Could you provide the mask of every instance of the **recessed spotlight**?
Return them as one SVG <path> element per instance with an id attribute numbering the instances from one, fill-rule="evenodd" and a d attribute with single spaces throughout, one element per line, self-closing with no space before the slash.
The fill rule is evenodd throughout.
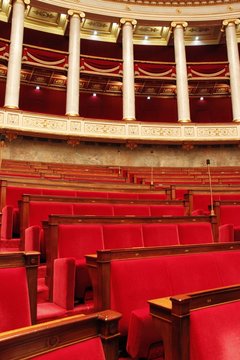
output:
<path id="1" fill-rule="evenodd" d="M 95 30 L 93 33 L 94 36 L 95 34 L 95 36 L 99 33 Z"/>
<path id="2" fill-rule="evenodd" d="M 144 40 L 148 40 L 148 36 L 144 36 Z"/>
<path id="3" fill-rule="evenodd" d="M 93 93 L 93 97 L 96 97 L 98 95 L 95 93 Z"/>
<path id="4" fill-rule="evenodd" d="M 149 96 L 147 96 L 147 100 L 150 100 L 152 98 Z"/>
<path id="5" fill-rule="evenodd" d="M 199 36 L 197 36 L 196 35 L 195 40 L 199 40 Z"/>
<path id="6" fill-rule="evenodd" d="M 202 97 L 201 95 L 200 100 L 203 101 L 204 99 L 203 95 Z"/>
<path id="7" fill-rule="evenodd" d="M 38 84 L 35 88 L 36 90 L 40 90 L 40 86 Z"/>

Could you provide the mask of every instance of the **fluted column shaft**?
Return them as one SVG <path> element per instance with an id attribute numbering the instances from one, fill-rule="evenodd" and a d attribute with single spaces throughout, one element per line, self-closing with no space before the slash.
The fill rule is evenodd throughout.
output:
<path id="1" fill-rule="evenodd" d="M 123 64 L 123 120 L 136 120 L 135 113 L 135 95 L 134 74 L 134 63 L 133 40 L 133 27 L 136 23 L 136 20 L 121 19 L 122 27 Z"/>
<path id="2" fill-rule="evenodd" d="M 238 122 L 240 121 L 240 72 L 239 55 L 237 42 L 236 31 L 236 24 L 240 23 L 240 20 L 231 20 L 229 21 L 224 21 L 223 24 L 225 26 L 226 38 L 227 51 L 229 66 L 230 79 L 231 95 L 232 109 L 233 117 L 233 121 Z"/>
<path id="3" fill-rule="evenodd" d="M 28 1 L 16 0 L 13 5 L 12 23 L 11 28 L 10 45 L 8 67 L 7 78 L 6 83 L 5 102 L 4 106 L 10 108 L 19 108 L 19 101 L 20 87 L 21 73 L 22 51 L 23 43 L 24 25 L 24 21 L 25 3 L 29 3 Z"/>
<path id="4" fill-rule="evenodd" d="M 66 115 L 75 116 L 79 115 L 79 107 L 80 87 L 80 83 L 79 85 L 80 79 L 80 32 L 81 18 L 85 16 L 82 12 L 81 14 L 69 10 L 70 20 L 69 45 L 68 68 L 67 84 L 66 107 Z"/>
<path id="5" fill-rule="evenodd" d="M 187 72 L 186 57 L 184 39 L 184 29 L 187 25 L 187 23 L 176 23 L 174 22 L 171 24 L 174 32 L 174 46 L 176 69 L 176 80 L 177 96 L 178 118 L 178 122 L 190 122 L 190 111 L 189 98 L 188 83 Z"/>

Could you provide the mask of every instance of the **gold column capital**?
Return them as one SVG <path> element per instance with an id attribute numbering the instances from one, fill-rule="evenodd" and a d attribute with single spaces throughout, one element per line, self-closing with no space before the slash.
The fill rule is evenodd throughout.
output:
<path id="1" fill-rule="evenodd" d="M 136 26 L 137 22 L 137 20 L 135 19 L 125 18 L 121 18 L 120 21 L 120 25 L 125 25 L 123 24 L 129 23 L 134 27 Z"/>
<path id="2" fill-rule="evenodd" d="M 173 21 L 172 23 L 171 21 L 170 30 L 172 32 L 174 28 L 180 27 L 184 29 L 185 30 L 188 25 L 188 22 L 184 21 L 180 22 L 182 21 Z"/>
<path id="3" fill-rule="evenodd" d="M 81 20 L 85 18 L 85 13 L 83 12 L 72 9 L 69 9 L 67 13 L 68 13 L 69 16 L 74 17 L 80 17 Z"/>
<path id="4" fill-rule="evenodd" d="M 226 27 L 231 24 L 234 24 L 235 26 L 240 24 L 240 20 L 238 19 L 226 19 L 222 21 L 222 26 L 221 31 L 224 32 Z"/>
<path id="5" fill-rule="evenodd" d="M 19 3 L 23 4 L 28 5 L 30 4 L 30 0 L 15 0 L 15 3 Z"/>

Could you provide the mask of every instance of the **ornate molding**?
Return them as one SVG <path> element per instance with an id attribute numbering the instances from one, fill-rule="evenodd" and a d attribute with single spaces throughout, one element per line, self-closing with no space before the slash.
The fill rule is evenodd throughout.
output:
<path id="1" fill-rule="evenodd" d="M 82 139 L 91 141 L 97 139 L 108 142 L 110 141 L 132 143 L 166 143 L 183 144 L 187 142 L 193 145 L 196 143 L 204 143 L 208 144 L 216 142 L 219 144 L 230 143 L 240 143 L 240 122 L 235 122 L 224 124 L 207 124 L 185 123 L 167 124 L 155 123 L 131 122 L 87 119 L 79 117 L 53 116 L 7 109 L 0 109 L 0 132 L 4 134 L 26 135 L 54 138 L 58 137 L 67 141 L 71 139 L 69 143 L 77 145 Z"/>

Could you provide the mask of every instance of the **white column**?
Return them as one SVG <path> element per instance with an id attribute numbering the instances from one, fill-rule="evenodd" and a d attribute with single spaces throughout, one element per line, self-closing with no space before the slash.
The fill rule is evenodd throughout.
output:
<path id="1" fill-rule="evenodd" d="M 223 26 L 225 27 L 226 37 L 227 52 L 229 65 L 230 80 L 231 96 L 232 107 L 233 117 L 233 121 L 240 122 L 240 72 L 239 55 L 237 42 L 236 31 L 236 25 L 240 23 L 240 20 L 223 20 Z"/>
<path id="2" fill-rule="evenodd" d="M 25 4 L 29 4 L 31 1 L 16 0 L 13 5 L 12 23 L 11 28 L 10 45 L 8 67 L 6 84 L 5 101 L 4 107 L 19 109 L 19 98 L 20 88 L 21 72 L 22 50 L 23 41 L 24 25 L 24 20 Z"/>
<path id="3" fill-rule="evenodd" d="M 120 21 L 122 25 L 122 44 L 123 50 L 122 48 L 123 60 L 123 90 L 122 88 L 123 96 L 123 120 L 136 120 L 135 113 L 135 97 L 134 74 L 134 66 L 133 43 L 133 26 L 135 26 L 137 22 L 136 20 L 126 19 L 121 19 Z"/>
<path id="4" fill-rule="evenodd" d="M 178 118 L 178 122 L 190 122 L 190 107 L 189 102 L 188 81 L 187 74 L 186 57 L 184 39 L 184 28 L 188 25 L 186 22 L 180 23 L 172 22 L 171 26 L 172 26 L 174 33 L 174 46 L 176 69 L 176 80 L 177 96 Z"/>
<path id="5" fill-rule="evenodd" d="M 83 13 L 79 13 L 69 10 L 68 13 L 70 16 L 70 22 L 69 45 L 68 68 L 67 84 L 66 105 L 66 115 L 73 116 L 79 116 L 79 101 L 80 83 L 79 85 L 80 77 L 80 31 L 81 19 L 86 15 Z"/>

